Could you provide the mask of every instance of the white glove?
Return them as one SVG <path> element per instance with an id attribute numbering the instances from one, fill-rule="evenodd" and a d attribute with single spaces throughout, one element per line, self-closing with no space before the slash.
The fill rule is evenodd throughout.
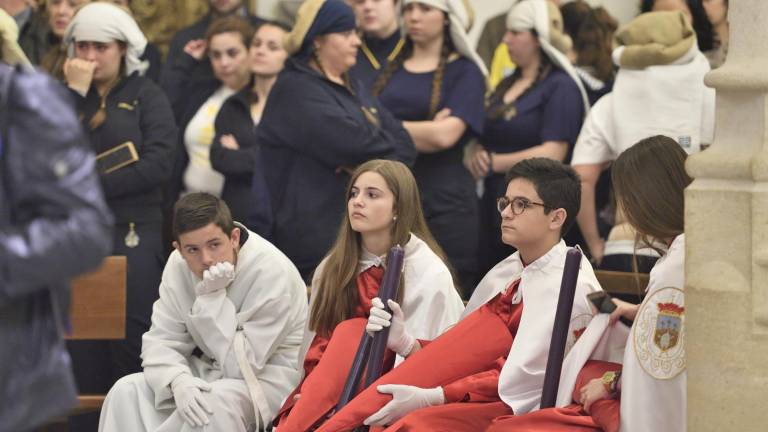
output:
<path id="1" fill-rule="evenodd" d="M 391 300 L 387 301 L 392 313 L 392 315 L 384 310 L 384 305 L 380 298 L 377 297 L 372 300 L 372 306 L 366 328 L 366 332 L 372 336 L 385 327 L 390 327 L 387 343 L 387 348 L 404 357 L 408 355 L 416 342 L 415 338 L 409 334 L 405 328 L 404 321 L 404 315 L 399 304 Z"/>
<path id="2" fill-rule="evenodd" d="M 217 263 L 205 270 L 203 274 L 203 280 L 195 286 L 196 294 L 199 296 L 215 292 L 224 289 L 234 280 L 235 270 L 234 265 L 226 261 Z"/>
<path id="3" fill-rule="evenodd" d="M 441 405 L 445 403 L 445 397 L 442 387 L 438 387 L 427 389 L 406 385 L 389 384 L 387 385 L 379 385 L 376 390 L 380 393 L 392 394 L 393 399 L 378 411 L 363 421 L 365 425 L 372 425 L 379 426 L 390 425 L 409 413 L 418 409 L 437 405 Z"/>
<path id="4" fill-rule="evenodd" d="M 173 380 L 171 387 L 177 410 L 182 418 L 192 427 L 198 427 L 209 424 L 210 421 L 208 415 L 213 413 L 210 406 L 202 395 L 202 391 L 210 391 L 212 387 L 209 383 L 201 379 L 186 373 L 183 373 Z"/>

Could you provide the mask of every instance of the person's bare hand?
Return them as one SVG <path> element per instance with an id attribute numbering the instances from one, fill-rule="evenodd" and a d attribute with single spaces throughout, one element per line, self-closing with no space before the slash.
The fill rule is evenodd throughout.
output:
<path id="1" fill-rule="evenodd" d="M 585 412 L 589 414 L 590 412 L 591 405 L 598 400 L 610 398 L 610 395 L 605 388 L 605 386 L 600 378 L 597 378 L 592 380 L 581 388 L 580 392 L 581 396 L 580 402 L 582 405 Z"/>
<path id="2" fill-rule="evenodd" d="M 229 134 L 228 134 L 221 136 L 220 142 L 221 142 L 222 147 L 232 150 L 237 150 L 240 148 L 238 143 L 236 139 L 233 135 Z"/>
<path id="3" fill-rule="evenodd" d="M 623 317 L 633 322 L 635 318 L 639 309 L 639 305 L 634 304 L 630 303 L 614 298 L 611 299 L 617 307 L 611 314 L 609 320 L 610 324 L 613 324 L 617 321 L 622 317 Z"/>
<path id="4" fill-rule="evenodd" d="M 598 265 L 601 263 L 604 256 L 605 246 L 605 241 L 601 238 L 591 240 L 587 240 L 587 244 L 592 258 L 592 262 L 596 265 Z"/>
<path id="5" fill-rule="evenodd" d="M 433 116 L 433 121 L 439 121 L 447 118 L 451 116 L 451 110 L 448 108 L 443 108 L 443 109 L 436 113 L 434 117 Z"/>
<path id="6" fill-rule="evenodd" d="M 65 61 L 63 69 L 66 82 L 69 87 L 85 97 L 90 87 L 93 78 L 95 67 L 95 63 L 90 61 L 76 58 L 70 58 Z"/>
<path id="7" fill-rule="evenodd" d="M 489 153 L 484 148 L 475 142 L 469 144 L 465 152 L 464 159 L 464 165 L 476 180 L 484 178 L 489 174 L 490 166 L 491 162 Z"/>
<path id="8" fill-rule="evenodd" d="M 184 52 L 200 62 L 203 58 L 207 48 L 207 42 L 203 39 L 196 39 L 190 41 L 186 44 L 184 48 Z"/>

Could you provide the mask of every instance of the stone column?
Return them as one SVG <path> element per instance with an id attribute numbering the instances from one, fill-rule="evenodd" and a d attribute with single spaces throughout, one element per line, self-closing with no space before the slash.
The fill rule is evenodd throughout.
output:
<path id="1" fill-rule="evenodd" d="M 697 432 L 710 431 L 765 431 L 768 426 L 768 31 L 768 0 L 731 0 L 729 18 L 731 24 L 730 45 L 726 64 L 706 76 L 706 83 L 717 90 L 716 133 L 714 143 L 710 148 L 689 158 L 687 168 L 695 180 L 686 192 L 686 345 L 688 368 L 688 430 Z"/>

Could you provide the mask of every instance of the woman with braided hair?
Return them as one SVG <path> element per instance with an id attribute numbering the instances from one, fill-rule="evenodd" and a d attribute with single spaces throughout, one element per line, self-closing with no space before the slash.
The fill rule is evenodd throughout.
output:
<path id="1" fill-rule="evenodd" d="M 423 195 L 424 212 L 429 226 L 457 272 L 460 284 L 465 290 L 473 288 L 477 280 L 477 263 L 478 211 L 474 185 L 471 175 L 461 164 L 463 148 L 470 139 L 482 134 L 486 68 L 467 40 L 466 32 L 472 22 L 472 12 L 464 0 L 403 0 L 404 47 L 394 59 L 387 64 L 373 85 L 373 92 L 381 101 L 398 118 L 409 133 L 419 153 L 413 171 Z"/>
<path id="2" fill-rule="evenodd" d="M 517 67 L 514 73 L 500 82 L 487 101 L 485 128 L 479 143 L 471 145 L 465 154 L 464 164 L 476 179 L 484 179 L 484 194 L 481 200 L 480 211 L 482 224 L 480 257 L 482 270 L 487 270 L 514 250 L 502 242 L 499 228 L 501 220 L 494 203 L 495 197 L 503 195 L 505 189 L 504 173 L 521 160 L 533 157 L 545 157 L 563 162 L 568 158 L 579 133 L 583 119 L 589 106 L 586 94 L 576 73 L 564 54 L 571 45 L 570 38 L 563 33 L 562 18 L 556 6 L 546 0 L 530 0 L 516 4 L 507 15 L 507 33 L 503 36 L 511 57 Z"/>

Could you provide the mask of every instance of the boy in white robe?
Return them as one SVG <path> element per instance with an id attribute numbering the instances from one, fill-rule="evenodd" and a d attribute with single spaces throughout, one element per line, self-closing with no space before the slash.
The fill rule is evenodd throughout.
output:
<path id="1" fill-rule="evenodd" d="M 119 380 L 107 395 L 100 418 L 99 431 L 248 431 L 263 428 L 299 380 L 298 355 L 307 314 L 306 288 L 295 267 L 279 250 L 262 238 L 233 221 L 225 202 L 209 194 L 195 192 L 180 199 L 174 210 L 174 250 L 165 267 L 160 288 L 160 297 L 154 306 L 151 329 L 143 336 L 142 356 L 144 372 L 127 376 Z"/>
<path id="2" fill-rule="evenodd" d="M 644 300 L 639 306 L 613 298 L 616 307 L 611 314 L 599 314 L 592 320 L 564 361 L 558 394 L 557 408 L 540 410 L 528 415 L 496 422 L 487 432 L 500 432 L 510 430 L 545 430 L 551 432 L 674 432 L 686 430 L 686 390 L 687 376 L 685 358 L 685 265 L 684 204 L 685 190 L 693 180 L 685 172 L 686 154 L 671 137 L 653 136 L 640 141 L 621 155 L 616 161 L 612 175 L 617 204 L 625 213 L 629 222 L 642 238 L 642 244 L 663 244 L 666 250 L 651 270 Z M 617 321 L 620 317 L 634 321 L 631 328 Z M 600 309 L 608 311 L 604 304 L 604 299 Z"/>

